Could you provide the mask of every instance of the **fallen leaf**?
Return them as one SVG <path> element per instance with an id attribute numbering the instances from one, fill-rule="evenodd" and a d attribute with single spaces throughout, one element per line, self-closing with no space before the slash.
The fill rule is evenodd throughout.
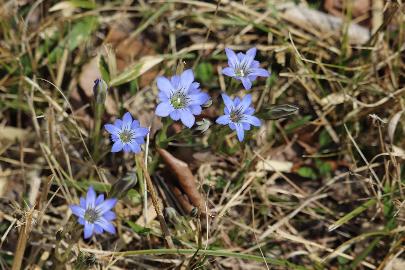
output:
<path id="1" fill-rule="evenodd" d="M 267 159 L 268 160 L 260 160 L 256 165 L 256 170 L 259 171 L 266 171 L 273 172 L 271 171 L 282 172 L 291 172 L 292 166 L 293 168 L 293 163 L 288 161 L 283 161 Z"/>
<path id="2" fill-rule="evenodd" d="M 198 190 L 195 179 L 191 171 L 186 163 L 178 159 L 172 155 L 167 151 L 159 147 L 157 150 L 165 163 L 177 177 L 178 182 L 184 192 L 187 196 L 191 203 L 201 211 L 199 212 L 205 212 L 205 204 L 206 206 L 205 200 Z"/>
<path id="3" fill-rule="evenodd" d="M 405 111 L 404 110 L 397 112 L 390 120 L 388 126 L 388 132 L 389 138 L 392 143 L 394 142 L 394 137 L 395 131 L 400 119 L 402 114 Z"/>
<path id="4" fill-rule="evenodd" d="M 5 140 L 11 141 L 20 140 L 26 136 L 28 132 L 27 130 L 22 129 L 14 127 L 4 126 L 0 128 L 0 140 L 4 139 Z"/>

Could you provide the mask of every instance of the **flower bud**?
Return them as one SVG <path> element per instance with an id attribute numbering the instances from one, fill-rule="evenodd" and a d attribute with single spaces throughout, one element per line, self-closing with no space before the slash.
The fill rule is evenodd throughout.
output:
<path id="1" fill-rule="evenodd" d="M 94 96 L 97 104 L 104 104 L 104 102 L 105 102 L 108 89 L 108 87 L 107 83 L 103 80 L 99 78 L 98 78 L 94 81 L 93 92 Z"/>
<path id="2" fill-rule="evenodd" d="M 202 134 L 203 133 L 206 132 L 210 127 L 213 124 L 207 119 L 203 118 L 202 121 L 197 121 L 196 123 L 197 125 L 196 130 L 200 130 Z"/>
<path id="3" fill-rule="evenodd" d="M 260 114 L 256 115 L 262 119 L 269 120 L 275 120 L 283 118 L 285 118 L 291 115 L 296 114 L 299 109 L 297 106 L 286 104 L 282 104 L 284 105 L 272 105 L 268 107 L 263 109 Z"/>
<path id="4" fill-rule="evenodd" d="M 177 225 L 175 224 L 180 223 L 179 216 L 178 212 L 173 208 L 171 207 L 168 207 L 164 208 L 164 216 L 167 221 L 174 225 Z"/>
<path id="5" fill-rule="evenodd" d="M 125 196 L 129 190 L 133 188 L 136 185 L 137 181 L 137 176 L 135 171 L 129 171 L 124 177 L 118 180 L 112 185 L 110 195 L 109 197 L 114 198 L 121 198 Z"/>
<path id="6" fill-rule="evenodd" d="M 204 108 L 207 108 L 211 106 L 213 102 L 212 103 L 212 99 L 209 99 L 207 102 L 202 105 Z"/>

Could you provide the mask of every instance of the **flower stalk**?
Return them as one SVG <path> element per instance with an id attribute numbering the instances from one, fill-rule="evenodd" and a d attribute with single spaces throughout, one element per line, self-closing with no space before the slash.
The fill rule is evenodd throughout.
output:
<path id="1" fill-rule="evenodd" d="M 148 189 L 150 193 L 153 205 L 159 221 L 163 234 L 164 237 L 168 247 L 170 248 L 174 248 L 173 240 L 172 239 L 168 228 L 164 218 L 162 210 L 160 208 L 158 198 L 148 171 L 147 170 L 143 162 L 142 155 L 138 155 L 137 157 L 136 155 L 136 161 L 137 165 L 141 167 L 146 183 Z"/>

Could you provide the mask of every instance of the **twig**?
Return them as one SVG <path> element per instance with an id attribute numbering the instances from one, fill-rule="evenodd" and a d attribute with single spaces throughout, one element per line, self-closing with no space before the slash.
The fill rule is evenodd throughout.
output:
<path id="1" fill-rule="evenodd" d="M 169 231 L 166 223 L 164 219 L 163 214 L 159 206 L 159 204 L 156 192 L 153 186 L 153 184 L 149 174 L 144 164 L 141 156 L 137 156 L 136 159 L 137 163 L 139 164 L 142 169 L 146 181 L 147 187 L 151 195 L 152 203 L 156 212 L 162 231 L 165 239 L 169 248 L 174 248 L 174 245 Z"/>

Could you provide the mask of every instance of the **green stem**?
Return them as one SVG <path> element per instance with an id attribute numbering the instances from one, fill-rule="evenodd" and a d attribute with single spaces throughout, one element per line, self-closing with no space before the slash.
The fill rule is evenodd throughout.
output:
<path id="1" fill-rule="evenodd" d="M 288 269 L 298 269 L 303 270 L 307 269 L 307 268 L 293 264 L 286 260 L 263 257 L 255 255 L 233 252 L 226 251 L 220 250 L 186 249 L 150 249 L 148 250 L 138 250 L 118 252 L 109 252 L 108 255 L 119 256 L 123 256 L 146 255 L 173 255 L 177 254 L 184 255 L 192 255 L 194 254 L 221 257 L 230 257 L 248 260 L 259 262 L 266 262 L 273 265 L 277 266 L 281 266 L 288 267 Z"/>
<path id="2" fill-rule="evenodd" d="M 97 163 L 99 156 L 99 143 L 100 139 L 101 121 L 102 123 L 101 119 L 104 112 L 104 105 L 102 104 L 96 103 L 95 106 L 95 121 L 93 135 L 93 158 Z"/>

